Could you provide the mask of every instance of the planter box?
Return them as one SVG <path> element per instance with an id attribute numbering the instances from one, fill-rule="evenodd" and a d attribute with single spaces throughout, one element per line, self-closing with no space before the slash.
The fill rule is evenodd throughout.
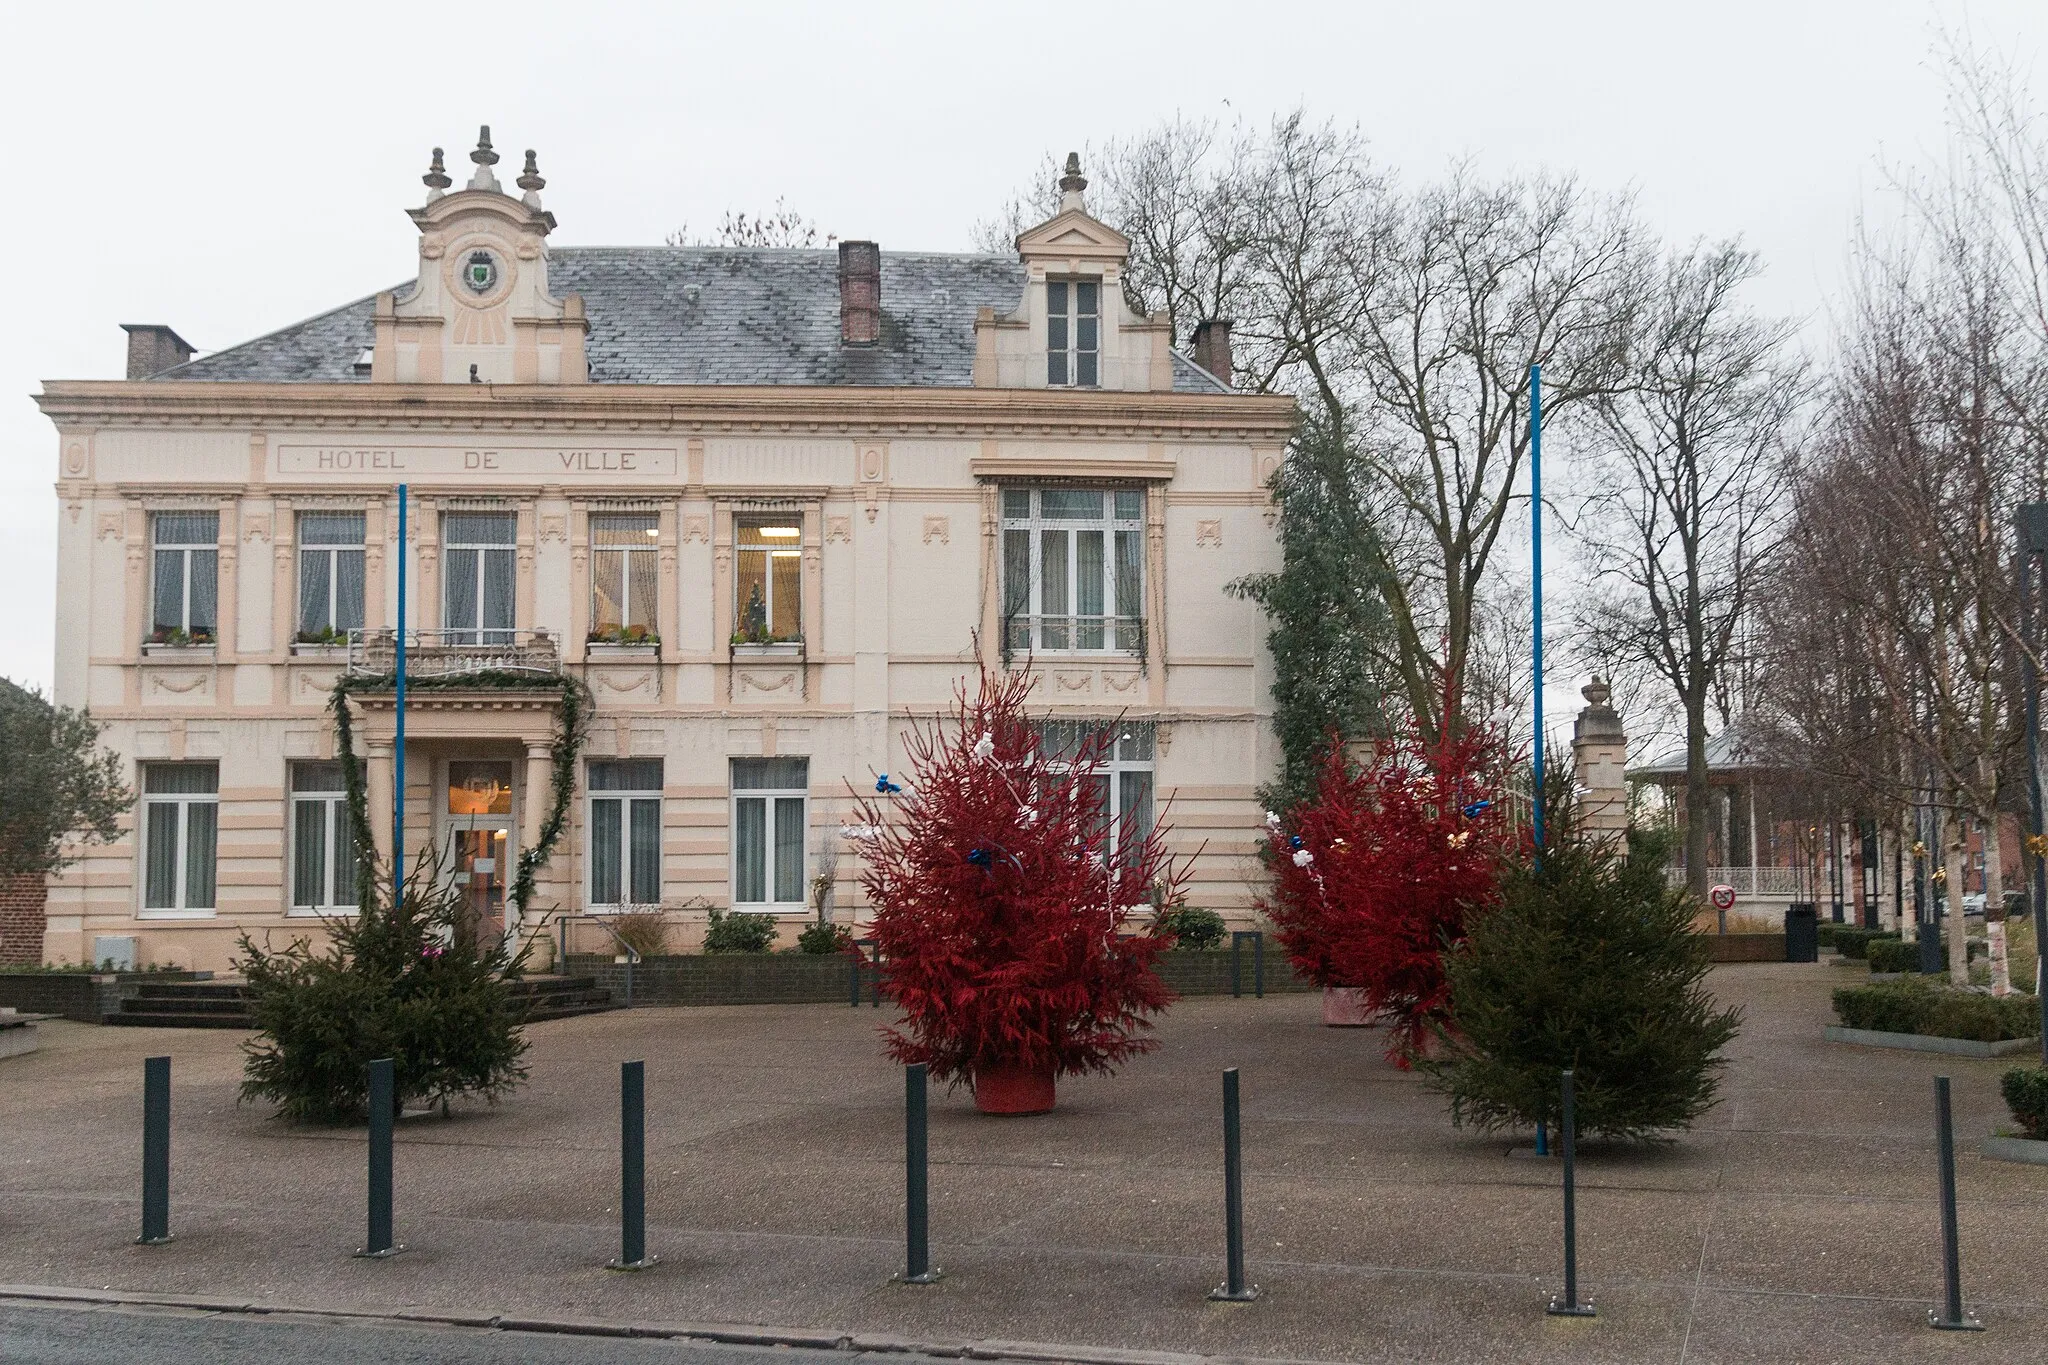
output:
<path id="1" fill-rule="evenodd" d="M 348 655 L 348 646 L 344 644 L 327 644 L 294 642 L 291 647 L 291 655 L 296 659 L 316 661 L 346 662 Z"/>
<path id="2" fill-rule="evenodd" d="M 726 1005 L 786 1003 L 831 1003 L 846 1007 L 850 996 L 849 957 L 844 955 L 770 954 L 702 954 L 649 957 L 632 969 L 634 1005 Z M 1170 950 L 1159 957 L 1159 976 L 1178 996 L 1229 995 L 1231 987 L 1229 950 Z M 593 977 L 623 1003 L 627 967 L 608 954 L 571 954 L 563 968 L 568 975 Z M 1295 977 L 1285 957 L 1269 948 L 1264 969 L 1267 994 L 1308 991 L 1311 984 Z M 1242 992 L 1247 999 L 1254 994 L 1254 965 L 1250 944 L 1241 949 Z M 872 998 L 872 973 L 862 971 L 863 1002 Z"/>
<path id="3" fill-rule="evenodd" d="M 2002 1136 L 1988 1136 L 1981 1140 L 1979 1150 L 1981 1156 L 1988 1159 L 2048 1166 L 2048 1141 Z"/>
<path id="4" fill-rule="evenodd" d="M 659 655 L 659 643 L 590 642 L 586 646 L 586 658 L 592 662 L 630 662 L 656 659 Z"/>
<path id="5" fill-rule="evenodd" d="M 1786 962 L 1786 939 L 1783 933 L 1739 934 L 1718 934 L 1708 933 L 1702 935 L 1710 947 L 1710 961 L 1718 963 Z"/>
<path id="6" fill-rule="evenodd" d="M 84 1023 L 100 1023 L 106 1015 L 119 1013 L 121 1000 L 137 995 L 145 983 L 211 979 L 211 973 L 173 972 L 122 973 L 38 971 L 34 972 L 0 972 L 0 1006 L 10 1006 L 23 1013 L 48 1014 Z"/>
<path id="7" fill-rule="evenodd" d="M 146 659 L 172 661 L 184 663 L 211 663 L 216 657 L 216 647 L 212 644 L 194 644 L 180 645 L 160 643 L 144 643 L 141 648 L 142 656 Z"/>
<path id="8" fill-rule="evenodd" d="M 804 657 L 804 645 L 802 640 L 761 644 L 735 644 L 730 647 L 734 661 L 753 660 L 794 660 Z"/>
<path id="9" fill-rule="evenodd" d="M 1977 1058 L 1996 1058 L 2039 1048 L 2039 1039 L 2030 1037 L 1990 1042 L 1827 1026 L 1825 1034 L 1828 1041 Z"/>
<path id="10" fill-rule="evenodd" d="M 0 1059 L 26 1054 L 38 1050 L 39 1044 L 35 1021 L 41 1016 L 0 1015 Z"/>

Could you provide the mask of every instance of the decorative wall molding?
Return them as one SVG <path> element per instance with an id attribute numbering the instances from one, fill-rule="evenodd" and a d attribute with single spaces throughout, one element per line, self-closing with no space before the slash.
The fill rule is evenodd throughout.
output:
<path id="1" fill-rule="evenodd" d="M 922 539 L 923 544 L 930 544 L 935 540 L 942 544 L 950 545 L 950 515 L 928 515 L 923 518 Z"/>
<path id="2" fill-rule="evenodd" d="M 1195 544 L 1197 548 L 1222 548 L 1222 523 L 1220 519 L 1204 519 L 1196 521 L 1195 532 Z"/>

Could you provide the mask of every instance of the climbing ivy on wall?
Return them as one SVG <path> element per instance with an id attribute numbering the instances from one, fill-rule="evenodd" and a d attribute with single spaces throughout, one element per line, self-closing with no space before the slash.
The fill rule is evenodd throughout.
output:
<path id="1" fill-rule="evenodd" d="M 522 915 L 531 896 L 538 869 L 547 862 L 565 830 L 575 785 L 577 760 L 586 736 L 591 699 L 582 681 L 565 676 L 556 683 L 537 686 L 560 688 L 551 747 L 551 785 L 549 803 L 536 843 L 520 852 L 508 896 L 516 912 Z M 350 693 L 393 688 L 392 676 L 341 676 L 330 692 L 329 702 L 343 774 L 350 827 L 357 846 L 359 907 L 371 909 L 384 875 L 376 855 L 361 759 L 354 749 Z M 408 678 L 408 691 L 448 689 L 537 688 L 534 679 L 528 675 L 487 671 L 442 678 Z"/>

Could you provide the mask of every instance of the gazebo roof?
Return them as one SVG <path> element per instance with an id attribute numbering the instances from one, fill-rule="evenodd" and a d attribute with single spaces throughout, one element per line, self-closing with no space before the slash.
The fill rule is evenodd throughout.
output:
<path id="1" fill-rule="evenodd" d="M 1705 753 L 1709 774 L 1727 776 L 1773 771 L 1781 766 L 1761 752 L 1754 736 L 1746 734 L 1739 722 L 1706 739 Z M 1683 779 L 1687 769 L 1686 747 L 1681 743 L 1675 749 L 1652 761 L 1630 769 L 1627 777 L 1664 783 Z"/>

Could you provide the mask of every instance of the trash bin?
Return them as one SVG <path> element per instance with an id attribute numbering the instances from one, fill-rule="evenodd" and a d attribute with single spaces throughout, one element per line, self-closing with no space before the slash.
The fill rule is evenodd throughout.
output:
<path id="1" fill-rule="evenodd" d="M 1917 942 L 1919 957 L 1919 969 L 1922 974 L 1932 975 L 1943 972 L 1945 968 L 1941 926 L 1937 923 L 1924 921 L 1917 924 Z"/>
<path id="2" fill-rule="evenodd" d="M 1817 911 L 1814 903 L 1800 902 L 1789 905 L 1785 917 L 1786 961 L 1794 963 L 1815 963 L 1819 961 Z"/>

